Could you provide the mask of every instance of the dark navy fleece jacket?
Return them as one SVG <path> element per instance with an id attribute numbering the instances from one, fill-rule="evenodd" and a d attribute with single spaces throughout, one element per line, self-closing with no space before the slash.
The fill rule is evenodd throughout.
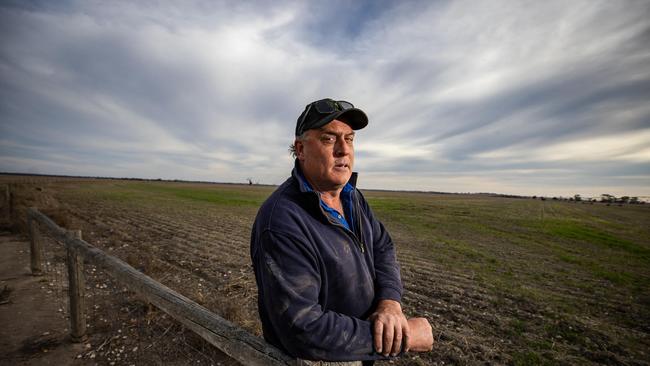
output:
<path id="1" fill-rule="evenodd" d="M 295 357 L 313 360 L 340 361 L 381 359 L 381 355 L 374 353 L 371 323 L 367 319 L 380 299 L 391 299 L 401 301 L 402 285 L 392 240 L 382 224 L 374 216 L 362 194 L 355 188 L 352 194 L 353 222 L 349 223 L 352 230 L 347 229 L 324 212 L 317 193 L 305 190 L 297 163 L 291 176 L 261 206 L 252 229 L 251 254 L 258 290 L 258 306 L 265 340 Z M 356 182 L 356 172 L 348 182 L 354 186 Z"/>

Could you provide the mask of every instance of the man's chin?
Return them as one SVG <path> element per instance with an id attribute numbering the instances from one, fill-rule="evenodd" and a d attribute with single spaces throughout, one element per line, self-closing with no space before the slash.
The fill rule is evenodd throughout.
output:
<path id="1" fill-rule="evenodd" d="M 349 180 L 351 176 L 351 174 L 349 171 L 344 174 L 335 174 L 332 178 L 332 183 L 333 183 L 338 186 L 344 186 Z"/>

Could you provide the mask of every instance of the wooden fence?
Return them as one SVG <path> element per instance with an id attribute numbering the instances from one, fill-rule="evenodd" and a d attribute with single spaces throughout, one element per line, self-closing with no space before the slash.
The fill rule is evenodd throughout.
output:
<path id="1" fill-rule="evenodd" d="M 85 286 L 83 271 L 84 260 L 99 266 L 113 277 L 121 284 L 162 310 L 226 354 L 244 365 L 295 365 L 296 361 L 277 349 L 198 304 L 147 276 L 116 257 L 111 256 L 82 240 L 80 231 L 67 231 L 59 226 L 35 208 L 29 208 L 27 216 L 30 235 L 31 269 L 34 275 L 42 274 L 41 241 L 40 230 L 47 229 L 54 239 L 64 244 L 67 254 L 70 306 L 71 337 L 73 341 L 83 341 L 86 337 L 86 327 L 84 310 Z"/>

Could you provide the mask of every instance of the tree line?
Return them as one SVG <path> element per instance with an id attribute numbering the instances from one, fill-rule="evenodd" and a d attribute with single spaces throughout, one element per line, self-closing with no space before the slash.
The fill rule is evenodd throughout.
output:
<path id="1" fill-rule="evenodd" d="M 591 203 L 598 202 L 610 204 L 614 203 L 619 204 L 645 204 L 645 201 L 641 200 L 636 196 L 625 196 L 617 197 L 613 195 L 604 193 L 597 198 L 593 197 L 583 197 L 579 194 L 576 194 L 572 197 L 554 197 L 550 198 L 542 196 L 534 196 L 531 198 L 535 199 L 548 200 L 546 199 L 566 201 L 583 202 L 589 202 Z"/>

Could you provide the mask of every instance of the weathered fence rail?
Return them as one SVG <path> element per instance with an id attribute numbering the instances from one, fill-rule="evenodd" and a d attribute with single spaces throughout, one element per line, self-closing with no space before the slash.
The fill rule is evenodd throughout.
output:
<path id="1" fill-rule="evenodd" d="M 84 310 L 84 297 L 85 285 L 83 275 L 83 260 L 94 263 L 102 268 L 124 286 L 136 293 L 184 325 L 234 359 L 245 365 L 295 365 L 296 361 L 279 350 L 203 307 L 195 302 L 154 280 L 117 258 L 109 255 L 81 239 L 81 232 L 66 231 L 35 208 L 29 208 L 28 213 L 28 221 L 30 232 L 31 266 L 33 274 L 38 275 L 42 273 L 42 267 L 40 254 L 41 240 L 39 225 L 47 229 L 52 237 L 64 244 L 67 251 L 70 305 L 71 337 L 74 341 L 82 341 L 86 336 L 86 328 Z"/>

